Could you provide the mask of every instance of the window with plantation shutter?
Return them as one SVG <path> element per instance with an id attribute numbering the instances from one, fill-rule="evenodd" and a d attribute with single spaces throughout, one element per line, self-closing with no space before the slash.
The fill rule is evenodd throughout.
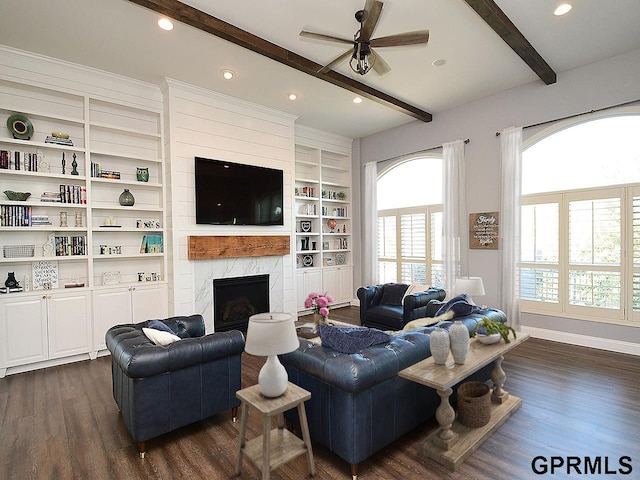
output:
<path id="1" fill-rule="evenodd" d="M 615 113 L 593 120 L 580 122 L 552 133 L 547 132 L 523 151 L 523 193 L 521 211 L 521 282 L 520 295 L 522 311 L 626 325 L 640 322 L 640 161 L 640 144 L 637 140 L 637 133 L 640 128 L 640 110 L 636 108 L 633 113 Z"/>
<path id="2" fill-rule="evenodd" d="M 441 189 L 442 161 L 441 156 L 415 159 L 400 163 L 383 174 L 378 181 L 378 262 L 378 275 L 381 282 L 417 283 L 423 285 L 442 286 L 442 196 Z M 425 179 L 429 178 L 429 188 L 425 188 Z"/>

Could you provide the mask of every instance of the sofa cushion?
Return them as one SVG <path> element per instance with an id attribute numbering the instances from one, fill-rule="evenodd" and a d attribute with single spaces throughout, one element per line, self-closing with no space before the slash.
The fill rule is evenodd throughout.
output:
<path id="1" fill-rule="evenodd" d="M 147 328 L 143 327 L 142 330 L 145 335 L 150 340 L 156 345 L 168 345 L 181 339 L 177 336 L 175 334 L 164 331 L 159 330 L 152 328 Z"/>
<path id="2" fill-rule="evenodd" d="M 405 298 L 409 295 L 419 292 L 425 291 L 429 289 L 429 287 L 430 286 L 413 283 L 408 286 L 408 287 L 403 295 L 401 304 L 402 303 L 404 305 Z"/>
<path id="3" fill-rule="evenodd" d="M 146 328 L 148 328 L 166 332 L 169 333 L 176 335 L 175 334 L 165 323 L 159 320 L 149 320 L 147 321 Z"/>
<path id="4" fill-rule="evenodd" d="M 407 284 L 399 283 L 388 283 L 383 286 L 383 293 L 382 298 L 380 303 L 388 305 L 396 305 L 401 306 L 403 298 L 405 293 L 409 287 Z"/>
<path id="5" fill-rule="evenodd" d="M 339 352 L 349 354 L 356 353 L 365 348 L 382 343 L 390 342 L 390 336 L 381 330 L 363 327 L 344 327 L 338 326 L 320 325 L 319 332 L 323 346 L 329 347 Z"/>

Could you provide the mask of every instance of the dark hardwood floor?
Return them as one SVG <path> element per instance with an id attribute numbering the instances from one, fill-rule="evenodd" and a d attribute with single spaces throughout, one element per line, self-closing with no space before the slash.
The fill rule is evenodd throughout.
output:
<path id="1" fill-rule="evenodd" d="M 534 339 L 530 339 L 507 356 L 503 365 L 507 375 L 505 389 L 523 399 L 523 406 L 454 473 L 418 455 L 419 444 L 436 426 L 434 421 L 425 423 L 361 464 L 359 478 L 363 480 L 402 479 L 438 480 L 442 479 L 513 480 L 531 479 L 640 478 L 640 361 L 637 357 Z M 230 413 L 222 413 L 208 420 L 149 441 L 146 459 L 139 459 L 135 445 L 121 419 L 111 393 L 110 357 L 9 376 L 0 380 L 0 479 L 208 479 L 259 479 L 259 472 L 245 461 L 240 478 L 234 476 L 238 424 L 230 422 Z M 320 445 L 313 444 L 318 479 L 350 479 L 349 465 Z M 298 480 L 309 476 L 304 455 L 272 472 L 273 480 Z M 243 354 L 243 387 L 255 384 L 263 359 Z M 358 308 L 332 309 L 331 318 L 357 324 Z M 250 408 L 247 437 L 252 438 L 261 434 L 261 422 Z M 562 459 L 566 466 L 553 472 L 541 470 L 550 464 L 552 456 Z M 545 457 L 536 463 L 537 475 L 531 467 L 535 457 Z M 567 474 L 567 456 L 574 465 Z M 585 473 L 585 456 L 592 466 Z M 628 474 L 614 475 L 618 470 L 626 470 Z"/>

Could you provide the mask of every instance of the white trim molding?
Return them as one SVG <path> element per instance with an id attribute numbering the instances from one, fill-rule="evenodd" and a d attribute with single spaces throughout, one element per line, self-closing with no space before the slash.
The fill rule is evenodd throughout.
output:
<path id="1" fill-rule="evenodd" d="M 523 325 L 520 330 L 530 334 L 532 338 L 536 338 L 598 349 L 633 355 L 640 356 L 640 344 L 611 339 L 600 338 L 572 333 L 564 332 L 533 327 Z"/>

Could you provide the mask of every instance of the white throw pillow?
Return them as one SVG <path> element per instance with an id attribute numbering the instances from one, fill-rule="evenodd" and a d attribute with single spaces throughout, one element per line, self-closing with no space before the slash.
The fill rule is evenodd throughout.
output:
<path id="1" fill-rule="evenodd" d="M 158 330 L 150 328 L 142 328 L 143 333 L 156 345 L 168 345 L 176 341 L 180 340 L 180 337 L 168 332 Z"/>

